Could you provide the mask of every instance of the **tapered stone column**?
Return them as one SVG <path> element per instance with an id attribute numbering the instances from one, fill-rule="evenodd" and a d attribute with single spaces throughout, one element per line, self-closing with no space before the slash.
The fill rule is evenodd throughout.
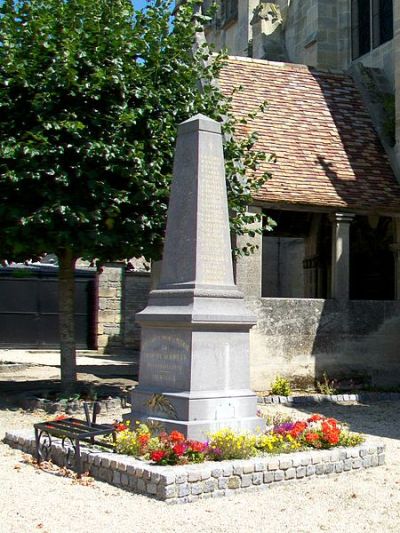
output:
<path id="1" fill-rule="evenodd" d="M 345 301 L 349 299 L 350 280 L 350 225 L 356 215 L 349 213 L 336 213 L 331 216 L 332 228 L 332 264 L 331 287 L 331 297 L 341 301 Z"/>
<path id="2" fill-rule="evenodd" d="M 148 419 L 160 422 L 168 430 L 175 428 L 185 433 L 189 438 L 205 439 L 208 433 L 225 426 L 238 430 L 254 430 L 259 423 L 256 414 L 256 395 L 250 390 L 249 361 L 249 330 L 256 320 L 245 307 L 243 296 L 234 285 L 221 130 L 218 123 L 202 115 L 197 115 L 179 126 L 163 259 L 159 287 L 151 292 L 148 307 L 136 316 L 142 328 L 139 384 L 132 394 L 133 410 L 130 419 Z"/>

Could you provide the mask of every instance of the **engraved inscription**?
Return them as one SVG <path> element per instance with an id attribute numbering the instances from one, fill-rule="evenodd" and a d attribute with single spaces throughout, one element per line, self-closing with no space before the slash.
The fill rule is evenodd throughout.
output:
<path id="1" fill-rule="evenodd" d="M 158 385 L 164 387 L 181 388 L 185 388 L 186 380 L 190 374 L 190 341 L 180 338 L 170 334 L 154 332 L 154 336 L 142 340 L 141 378 L 145 382 L 150 382 L 154 385 Z"/>
<path id="2" fill-rule="evenodd" d="M 229 235 L 225 185 L 225 181 L 222 177 L 223 169 L 220 158 L 216 156 L 205 155 L 201 157 L 200 162 L 199 205 L 198 221 L 199 255 L 199 273 L 198 280 L 207 284 L 226 284 L 231 282 L 231 271 L 230 244 L 225 235 Z"/>

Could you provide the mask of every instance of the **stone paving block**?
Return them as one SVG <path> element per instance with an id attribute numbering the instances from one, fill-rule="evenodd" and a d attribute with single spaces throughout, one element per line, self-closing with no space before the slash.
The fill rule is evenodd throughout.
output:
<path id="1" fill-rule="evenodd" d="M 267 471 L 269 472 L 264 472 L 263 477 L 263 482 L 266 484 L 272 483 L 274 480 L 274 472 L 272 471 Z"/>
<path id="2" fill-rule="evenodd" d="M 249 474 L 254 472 L 254 463 L 252 463 L 248 462 L 250 463 L 245 463 L 243 466 L 243 473 L 245 474 Z"/>
<path id="3" fill-rule="evenodd" d="M 333 473 L 335 468 L 333 463 L 325 463 L 324 468 L 324 472 L 325 474 L 329 474 Z"/>
<path id="4" fill-rule="evenodd" d="M 222 477 L 218 479 L 218 488 L 221 489 L 226 489 L 228 486 L 228 478 L 224 477 Z"/>
<path id="5" fill-rule="evenodd" d="M 184 497 L 189 495 L 190 493 L 190 488 L 189 484 L 183 483 L 185 484 L 181 484 L 177 485 L 177 496 L 180 497 Z"/>
<path id="6" fill-rule="evenodd" d="M 306 477 L 315 475 L 315 465 L 308 465 L 306 468 Z"/>
<path id="7" fill-rule="evenodd" d="M 113 483 L 119 485 L 121 482 L 121 473 L 119 471 L 115 470 L 113 473 Z"/>
<path id="8" fill-rule="evenodd" d="M 280 469 L 279 468 L 279 460 L 277 459 L 272 459 L 272 460 L 268 462 L 268 467 L 267 465 L 268 470 L 272 471 Z"/>
<path id="9" fill-rule="evenodd" d="M 287 458 L 281 459 L 279 462 L 279 467 L 281 470 L 285 470 L 293 466 L 293 462 L 289 457 Z"/>
<path id="10" fill-rule="evenodd" d="M 224 464 L 223 467 L 223 475 L 228 477 L 232 475 L 233 473 L 233 468 L 232 464 Z"/>
<path id="11" fill-rule="evenodd" d="M 283 481 L 285 476 L 284 477 L 284 472 L 280 470 L 274 472 L 274 481 L 276 482 Z"/>
<path id="12" fill-rule="evenodd" d="M 352 468 L 352 460 L 350 459 L 346 459 L 344 462 L 344 471 L 350 471 Z"/>
<path id="13" fill-rule="evenodd" d="M 342 461 L 335 463 L 335 472 L 338 473 L 342 473 L 344 469 L 344 465 L 343 461 Z"/>
<path id="14" fill-rule="evenodd" d="M 250 487 L 252 484 L 252 475 L 250 474 L 243 474 L 241 478 L 241 487 L 243 488 Z"/>
<path id="15" fill-rule="evenodd" d="M 188 473 L 188 482 L 196 482 L 201 480 L 201 475 L 200 471 L 193 472 L 193 471 Z"/>
<path id="16" fill-rule="evenodd" d="M 285 479 L 287 479 L 287 480 L 296 478 L 296 468 L 290 468 L 285 471 Z"/>
<path id="17" fill-rule="evenodd" d="M 301 478 L 305 477 L 306 473 L 306 467 L 304 466 L 299 466 L 301 467 L 297 467 L 296 472 L 296 476 L 297 478 Z"/>
<path id="18" fill-rule="evenodd" d="M 261 485 L 263 481 L 263 476 L 262 472 L 257 472 L 252 475 L 252 481 L 253 485 Z"/>
<path id="19" fill-rule="evenodd" d="M 191 494 L 194 495 L 198 495 L 202 493 L 203 492 L 203 488 L 201 483 L 192 483 L 194 484 L 190 484 Z"/>
<path id="20" fill-rule="evenodd" d="M 216 486 L 216 480 L 212 478 L 208 479 L 203 482 L 203 492 L 205 493 L 212 492 L 215 490 Z"/>
<path id="21" fill-rule="evenodd" d="M 240 488 L 241 484 L 241 478 L 238 476 L 233 476 L 228 479 L 228 485 L 227 485 L 229 489 L 236 489 Z"/>

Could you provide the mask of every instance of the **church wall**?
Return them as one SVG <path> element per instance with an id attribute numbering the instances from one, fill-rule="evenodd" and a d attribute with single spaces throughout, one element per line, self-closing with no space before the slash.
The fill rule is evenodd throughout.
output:
<path id="1" fill-rule="evenodd" d="M 352 379 L 357 378 L 364 383 L 376 386 L 400 386 L 400 373 L 398 349 L 400 342 L 400 301 L 350 301 L 341 304 L 334 300 L 278 298 L 262 298 L 248 303 L 257 314 L 257 325 L 250 331 L 250 360 L 252 387 L 258 391 L 268 390 L 277 375 L 284 376 L 295 384 L 302 386 L 313 384 L 315 378 L 320 378 L 325 371 L 331 379 Z"/>

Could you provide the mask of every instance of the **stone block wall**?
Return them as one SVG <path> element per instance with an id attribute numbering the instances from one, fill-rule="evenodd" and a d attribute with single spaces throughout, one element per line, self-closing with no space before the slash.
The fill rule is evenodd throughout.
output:
<path id="1" fill-rule="evenodd" d="M 341 303 L 335 300 L 307 299 L 263 298 L 257 300 L 252 300 L 249 304 L 257 315 L 257 325 L 250 331 L 250 359 L 251 381 L 253 389 L 260 391 L 269 389 L 271 384 L 278 374 L 283 376 L 302 386 L 312 383 L 326 371 L 330 379 L 340 379 L 357 378 L 376 386 L 400 386 L 400 301 L 350 301 Z"/>
<path id="2" fill-rule="evenodd" d="M 135 314 L 142 310 L 146 307 L 150 288 L 150 273 L 144 272 L 127 272 L 125 276 L 124 307 L 124 315 L 125 319 L 124 326 L 124 345 L 129 348 L 131 347 L 137 350 L 140 348 L 140 328 L 135 320 Z"/>
<path id="3" fill-rule="evenodd" d="M 122 346 L 123 342 L 123 325 L 122 302 L 124 266 L 118 263 L 109 263 L 104 266 L 98 277 L 98 304 L 97 337 L 97 342 L 99 350 L 105 350 L 111 346 L 116 347 Z"/>
<path id="4" fill-rule="evenodd" d="M 140 311 L 146 306 L 150 287 L 150 274 L 145 272 L 126 272 L 124 263 L 109 263 L 104 266 L 98 277 L 98 307 L 97 332 L 98 350 L 108 352 L 121 351 L 127 349 L 139 350 L 140 336 L 140 331 L 135 321 L 135 314 Z"/>

